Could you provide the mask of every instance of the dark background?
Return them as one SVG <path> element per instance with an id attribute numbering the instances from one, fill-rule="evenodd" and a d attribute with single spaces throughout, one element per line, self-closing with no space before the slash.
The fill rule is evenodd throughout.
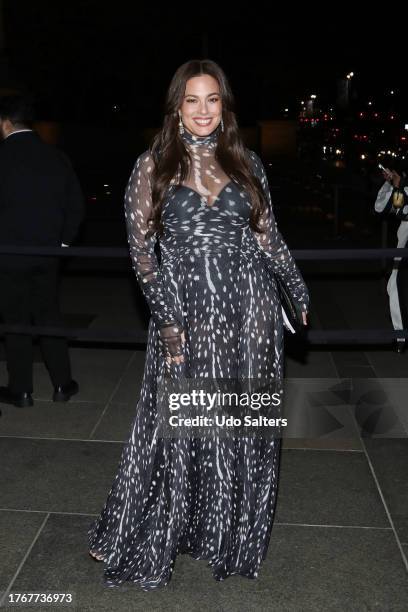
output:
<path id="1" fill-rule="evenodd" d="M 390 19 L 383 11 L 368 10 L 361 18 L 339 3 L 322 8 L 312 7 L 300 14 L 295 7 L 285 15 L 269 12 L 263 3 L 223 6 L 219 4 L 195 5 L 147 3 L 130 5 L 124 2 L 104 3 L 88 0 L 78 2 L 24 1 L 5 0 L 4 6 L 5 51 L 12 77 L 39 95 L 42 114 L 48 118 L 73 119 L 86 122 L 119 120 L 130 115 L 137 124 L 159 125 L 165 91 L 176 68 L 189 59 L 207 57 L 220 63 L 230 79 L 236 97 L 239 122 L 248 126 L 260 119 L 275 117 L 286 106 L 293 111 L 300 99 L 315 92 L 323 104 L 334 104 L 336 97 L 336 80 L 352 70 L 356 75 L 353 83 L 354 95 L 361 97 L 380 97 L 379 106 L 385 90 L 392 88 L 398 90 L 398 104 L 404 107 L 406 100 L 405 70 L 406 34 L 400 20 L 404 18 L 397 13 Z"/>
<path id="2" fill-rule="evenodd" d="M 362 16 L 343 5 L 307 6 L 301 11 L 293 5 L 278 9 L 261 2 L 226 6 L 219 4 L 102 3 L 92 0 L 69 2 L 0 0 L 0 89 L 4 92 L 16 89 L 30 93 L 34 97 L 38 118 L 47 121 L 55 144 L 63 148 L 72 160 L 86 197 L 87 213 L 77 242 L 89 245 L 123 245 L 126 241 L 123 211 L 123 194 L 136 157 L 148 147 L 152 134 L 162 124 L 164 96 L 176 68 L 190 59 L 210 58 L 220 64 L 230 81 L 235 96 L 238 121 L 253 148 L 263 156 L 273 194 L 276 214 L 290 243 L 299 247 L 326 245 L 334 238 L 354 245 L 379 244 L 380 223 L 371 210 L 382 178 L 377 166 L 377 152 L 383 149 L 401 150 L 401 142 L 407 144 L 403 125 L 408 122 L 405 60 L 407 40 L 403 16 L 395 10 L 389 17 L 384 10 L 367 9 Z M 289 120 L 297 124 L 297 158 L 270 160 L 260 146 L 258 127 L 260 120 Z M 302 103 L 313 94 L 318 95 L 313 114 L 320 117 L 320 127 L 301 122 Z M 349 104 L 346 110 L 339 107 L 338 86 L 351 70 L 355 75 L 349 85 Z M 359 120 L 359 111 L 388 113 L 386 122 Z M 295 236 L 294 217 L 310 225 L 310 230 Z M 333 210 L 337 201 L 339 213 L 333 222 Z M 323 121 L 323 113 L 333 111 L 328 121 Z M 361 143 L 354 136 L 365 134 Z M 388 119 L 395 111 L 395 121 Z M 382 163 L 396 163 L 393 158 Z"/>

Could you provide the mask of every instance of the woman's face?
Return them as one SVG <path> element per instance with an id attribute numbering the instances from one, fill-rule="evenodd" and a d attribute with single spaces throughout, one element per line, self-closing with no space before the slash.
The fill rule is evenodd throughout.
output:
<path id="1" fill-rule="evenodd" d="M 185 128 L 195 135 L 200 136 L 204 136 L 208 135 L 216 129 L 220 122 L 222 117 L 222 105 L 218 81 L 213 77 L 209 75 L 202 75 L 189 79 L 186 84 L 186 87 L 182 105 L 180 109 L 181 118 Z"/>

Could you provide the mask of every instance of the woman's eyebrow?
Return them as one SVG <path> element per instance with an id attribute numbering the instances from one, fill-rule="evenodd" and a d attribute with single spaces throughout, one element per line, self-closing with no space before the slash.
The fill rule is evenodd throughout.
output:
<path id="1" fill-rule="evenodd" d="M 187 94 L 183 97 L 200 97 L 193 94 Z M 219 95 L 219 92 L 213 92 L 215 93 L 208 94 L 207 97 L 214 95 Z"/>

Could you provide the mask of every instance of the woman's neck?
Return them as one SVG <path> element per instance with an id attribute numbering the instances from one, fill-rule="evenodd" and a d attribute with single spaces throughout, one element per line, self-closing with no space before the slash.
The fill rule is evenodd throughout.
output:
<path id="1" fill-rule="evenodd" d="M 219 126 L 209 134 L 204 136 L 200 136 L 190 133 L 184 126 L 184 131 L 181 135 L 183 141 L 187 144 L 199 146 L 204 146 L 215 147 L 217 143 L 219 131 Z"/>

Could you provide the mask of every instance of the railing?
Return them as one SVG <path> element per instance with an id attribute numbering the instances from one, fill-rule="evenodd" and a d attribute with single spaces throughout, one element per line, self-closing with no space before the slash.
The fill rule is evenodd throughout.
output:
<path id="1" fill-rule="evenodd" d="M 66 337 L 78 341 L 89 341 L 103 343 L 113 343 L 146 344 L 147 334 L 145 330 L 133 331 L 122 329 L 105 329 L 91 330 L 84 328 L 74 328 L 26 325 L 0 325 L 0 335 L 7 333 L 25 334 L 34 336 L 45 335 Z M 373 344 L 390 342 L 398 338 L 402 339 L 408 337 L 408 330 L 372 329 L 347 329 L 313 330 L 306 329 L 299 335 L 307 342 L 314 345 L 335 344 Z M 408 258 L 408 248 L 395 248 L 379 249 L 369 248 L 367 249 L 319 249 L 291 250 L 293 257 L 297 260 L 319 261 L 348 260 L 380 260 L 394 258 Z M 129 252 L 127 248 L 82 247 L 44 247 L 0 246 L 0 254 L 95 258 L 129 258 Z"/>

